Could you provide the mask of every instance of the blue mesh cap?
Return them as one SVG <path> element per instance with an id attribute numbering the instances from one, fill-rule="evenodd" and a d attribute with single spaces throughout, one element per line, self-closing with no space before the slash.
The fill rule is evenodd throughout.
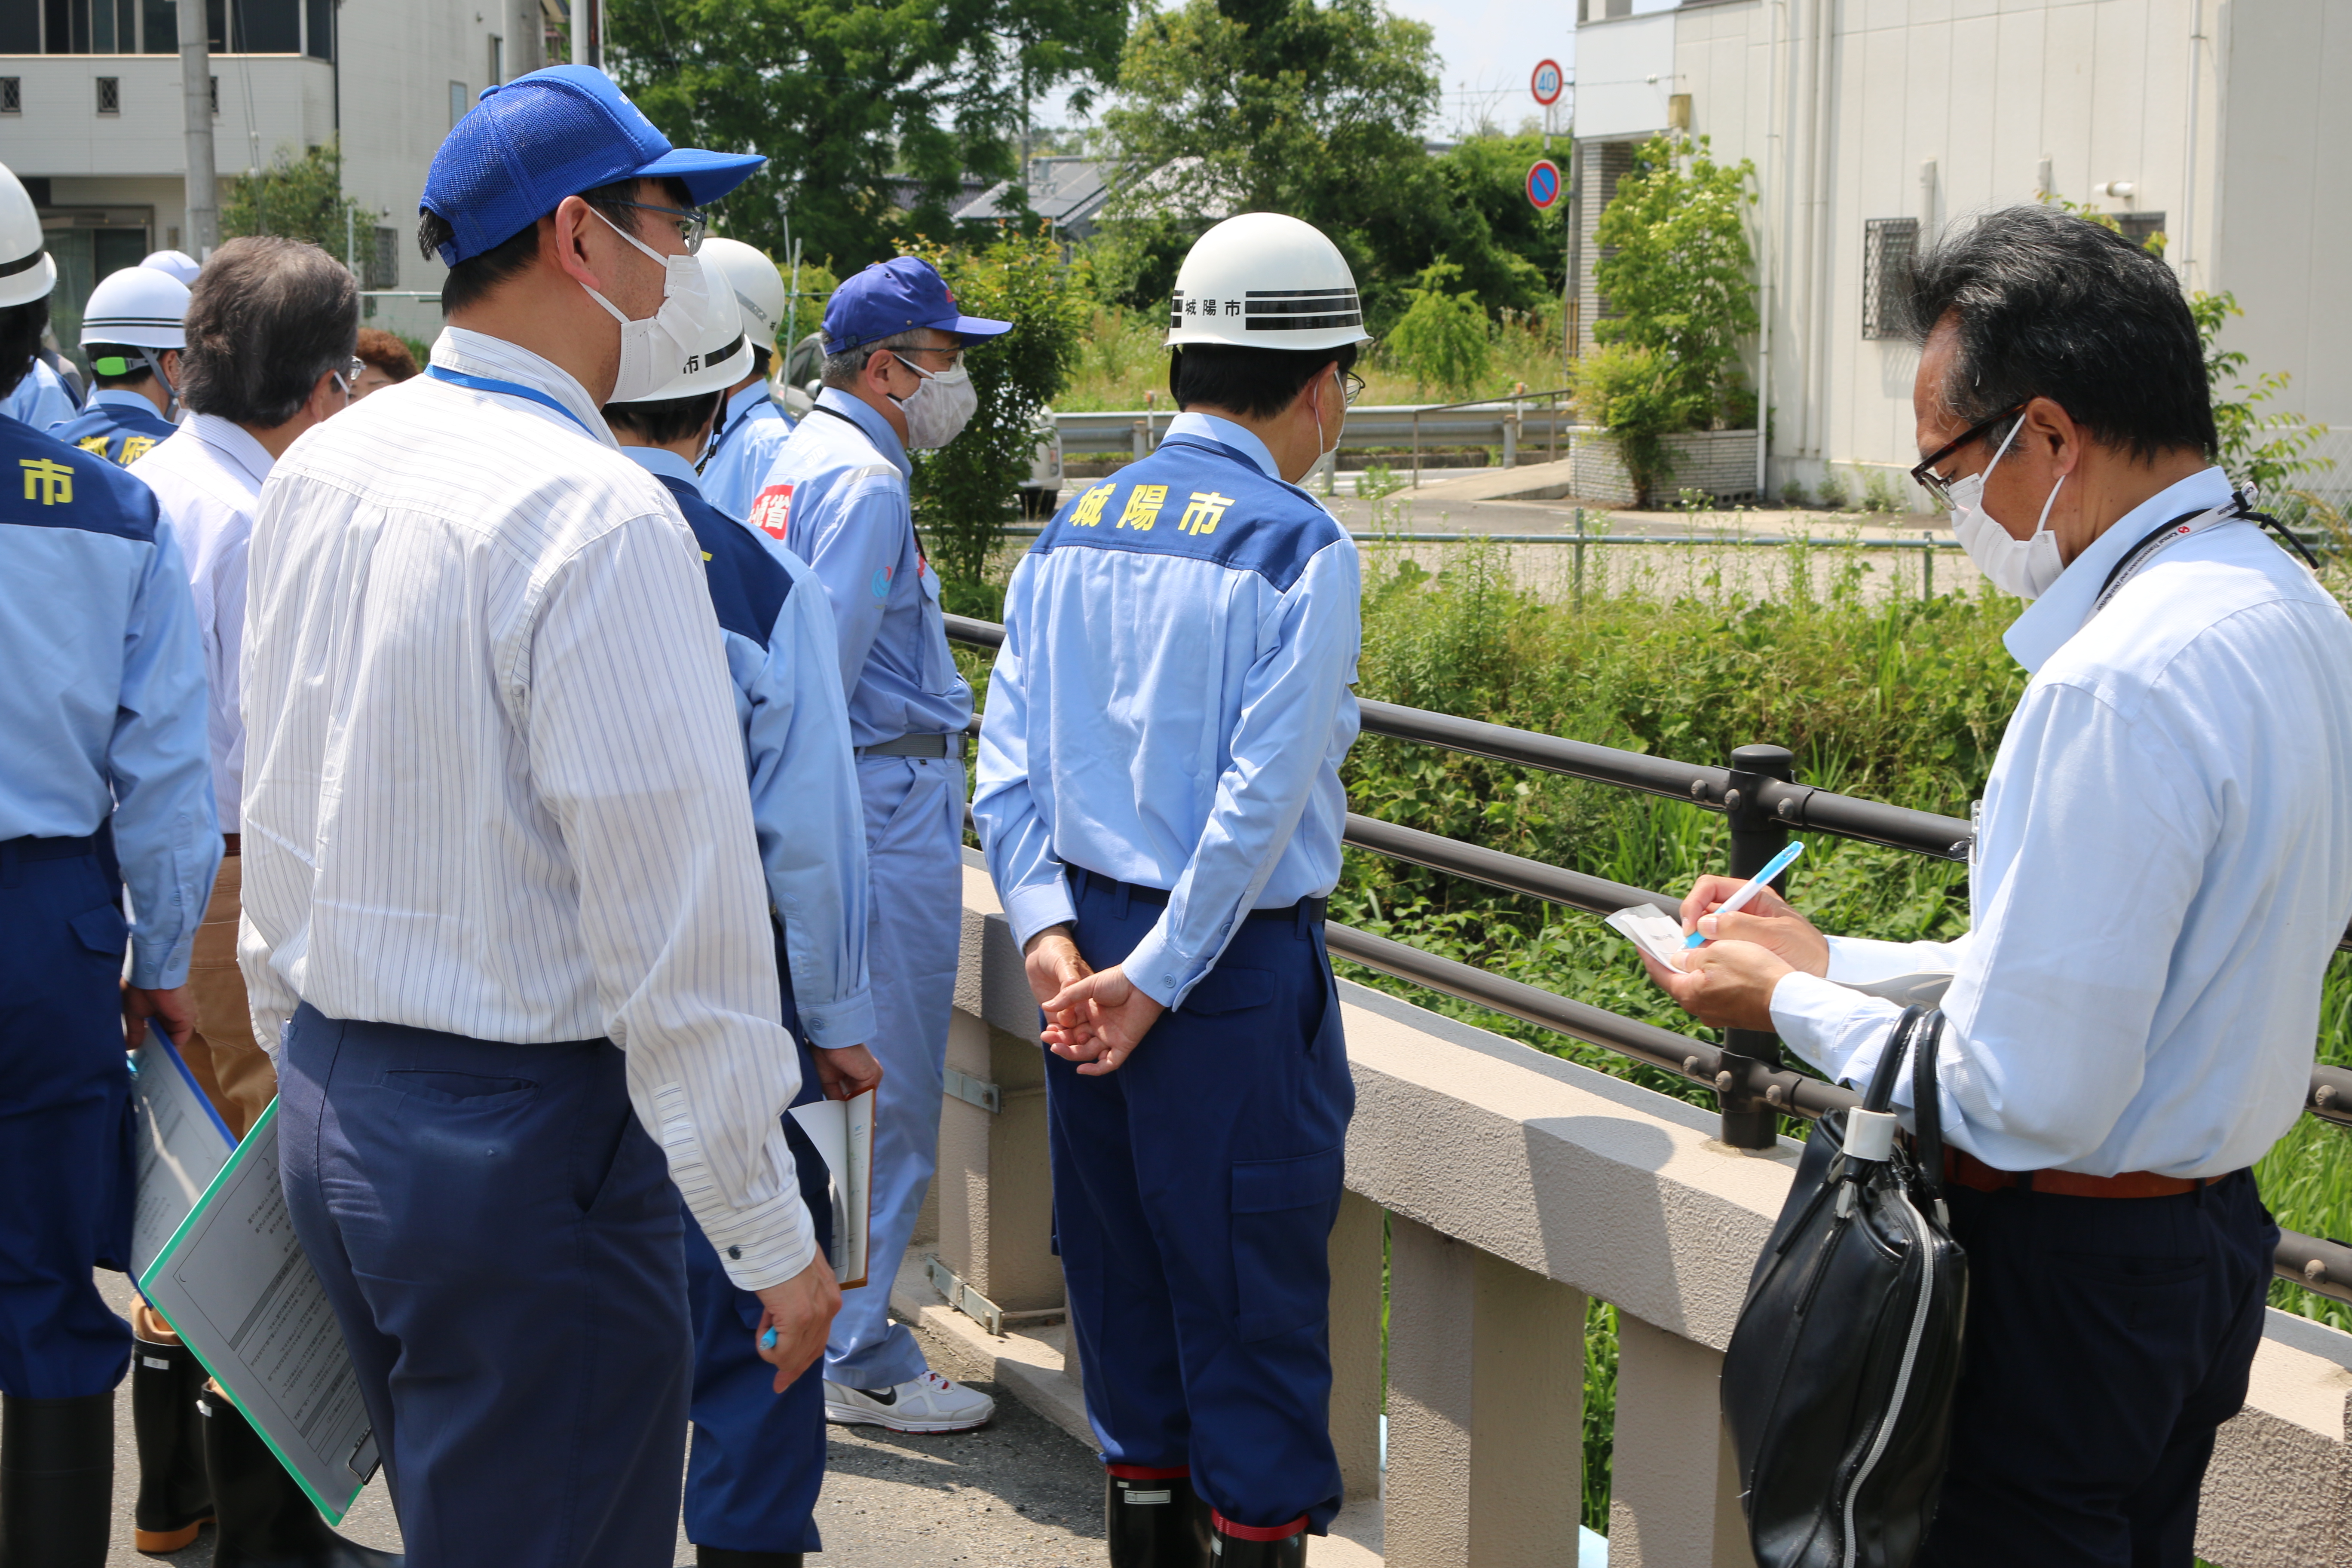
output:
<path id="1" fill-rule="evenodd" d="M 1011 331 L 1012 322 L 961 315 L 948 283 L 929 263 L 917 257 L 902 256 L 871 265 L 839 285 L 831 296 L 821 325 L 829 353 L 842 353 L 914 328 L 933 328 L 970 338 L 992 337 Z"/>
<path id="2" fill-rule="evenodd" d="M 420 206 L 448 222 L 455 240 L 438 247 L 443 264 L 453 267 L 509 239 L 555 209 L 568 196 L 631 177 L 679 179 L 697 206 L 717 200 L 739 185 L 766 161 L 762 156 L 675 148 L 604 73 L 589 66 L 563 65 L 535 71 L 482 91 L 478 108 L 465 115 L 441 145 L 431 164 Z"/>

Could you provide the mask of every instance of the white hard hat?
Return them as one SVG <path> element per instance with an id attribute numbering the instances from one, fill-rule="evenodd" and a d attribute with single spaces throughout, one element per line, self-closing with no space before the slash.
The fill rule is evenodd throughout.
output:
<path id="1" fill-rule="evenodd" d="M 201 263 L 182 250 L 165 249 L 150 254 L 138 265 L 162 271 L 175 279 L 184 287 L 192 289 L 201 269 Z"/>
<path id="2" fill-rule="evenodd" d="M 753 359 L 738 307 L 722 274 L 708 255 L 709 239 L 696 258 L 705 273 L 705 297 L 711 301 L 708 349 L 689 354 L 684 372 L 674 380 L 640 398 L 613 401 L 646 404 L 729 389 L 751 374 Z"/>
<path id="3" fill-rule="evenodd" d="M 47 253 L 37 209 L 19 180 L 5 164 L 0 164 L 0 307 L 19 306 L 49 295 L 58 278 L 55 260 Z"/>
<path id="4" fill-rule="evenodd" d="M 1227 219 L 1206 231 L 1187 254 L 1176 279 L 1167 345 L 1213 344 L 1286 350 L 1326 350 L 1370 341 L 1352 273 L 1338 247 L 1315 226 L 1284 214 L 1251 213 Z"/>
<path id="5" fill-rule="evenodd" d="M 85 304 L 79 340 L 80 345 L 114 344 L 157 349 L 185 349 L 184 322 L 192 294 L 188 287 L 167 272 L 142 265 L 115 270 L 95 287 Z"/>
<path id="6" fill-rule="evenodd" d="M 713 264 L 730 288 L 741 310 L 744 332 L 751 343 L 774 353 L 778 331 L 785 314 L 787 300 L 784 280 L 771 258 L 747 243 L 721 237 L 708 237 L 697 254 Z"/>

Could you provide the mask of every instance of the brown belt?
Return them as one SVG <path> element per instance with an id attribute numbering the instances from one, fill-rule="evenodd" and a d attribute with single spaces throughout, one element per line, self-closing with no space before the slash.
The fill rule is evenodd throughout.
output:
<path id="1" fill-rule="evenodd" d="M 227 833 L 223 835 L 225 857 L 241 857 L 241 833 Z"/>
<path id="2" fill-rule="evenodd" d="M 2056 1170 L 2010 1172 L 1990 1167 L 1967 1152 L 1948 1145 L 1945 1151 L 1945 1173 L 1947 1180 L 1979 1191 L 1992 1192 L 2015 1188 L 2077 1197 L 2134 1199 L 2183 1195 L 2228 1179 L 2226 1175 L 2197 1179 L 2175 1178 L 2140 1171 L 2105 1177 Z"/>

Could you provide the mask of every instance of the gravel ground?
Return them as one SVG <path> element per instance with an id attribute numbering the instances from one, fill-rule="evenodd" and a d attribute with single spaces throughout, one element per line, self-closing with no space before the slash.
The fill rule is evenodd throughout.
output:
<path id="1" fill-rule="evenodd" d="M 866 1427 L 831 1427 L 826 1481 L 818 1505 L 818 1523 L 827 1548 L 811 1563 L 842 1568 L 902 1568 L 909 1563 L 974 1565 L 978 1568 L 1088 1568 L 1101 1562 L 1102 1473 L 1092 1454 L 1057 1427 L 987 1383 L 978 1385 L 999 1400 L 997 1420 L 977 1433 L 919 1436 Z M 137 1471 L 127 1377 L 119 1394 L 115 1534 L 107 1568 L 169 1563 L 177 1568 L 210 1568 L 215 1554 L 209 1529 L 188 1549 L 164 1557 L 143 1556 L 132 1549 L 131 1511 Z M 381 1479 L 363 1490 L 341 1529 L 362 1544 L 397 1551 L 400 1534 Z M 102 1273 L 98 1277 L 116 1309 L 127 1313 L 131 1297 L 123 1276 Z M 689 1565 L 694 1553 L 680 1532 L 676 1562 Z"/>

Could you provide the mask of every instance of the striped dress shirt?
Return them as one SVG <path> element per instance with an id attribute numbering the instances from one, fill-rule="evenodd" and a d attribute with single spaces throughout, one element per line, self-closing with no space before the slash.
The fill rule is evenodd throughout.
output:
<path id="1" fill-rule="evenodd" d="M 793 1277 L 815 1254 L 779 1117 L 799 1087 L 795 1051 L 782 1024 L 771 929 L 728 668 L 693 538 L 662 485 L 620 454 L 586 390 L 556 365 L 504 341 L 449 328 L 432 351 L 437 369 L 524 386 L 550 402 L 424 377 L 384 390 L 305 434 L 280 459 L 264 489 L 250 543 L 243 691 L 247 739 L 241 953 L 259 1038 L 272 1052 L 299 998 L 331 1017 L 390 1022 L 514 1044 L 608 1037 L 625 1049 L 631 1101 L 735 1283 L 754 1289 Z"/>

